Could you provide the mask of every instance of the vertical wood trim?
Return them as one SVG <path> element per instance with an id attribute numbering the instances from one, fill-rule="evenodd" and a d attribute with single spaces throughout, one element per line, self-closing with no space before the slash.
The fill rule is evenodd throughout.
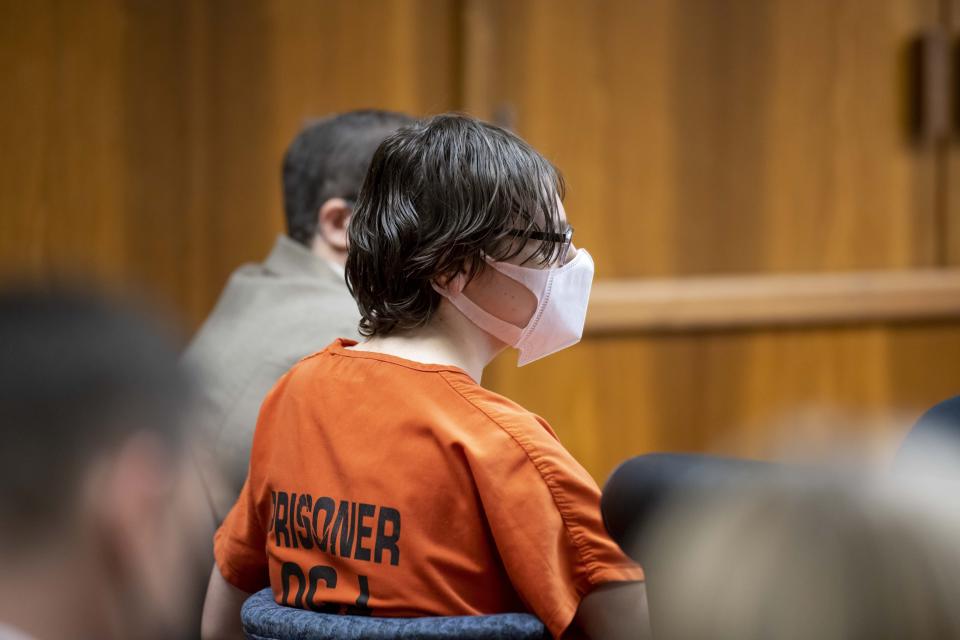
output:
<path id="1" fill-rule="evenodd" d="M 938 183 L 939 193 L 937 226 L 938 246 L 942 256 L 943 264 L 954 266 L 960 264 L 960 200 L 956 195 L 960 173 L 960 155 L 957 151 L 960 140 L 960 0 L 940 0 L 939 10 L 941 20 L 945 26 L 950 42 L 951 83 L 950 96 L 952 100 L 950 111 L 951 134 L 943 151 L 943 156 L 938 158 Z"/>
<path id="2" fill-rule="evenodd" d="M 492 119 L 493 113 L 494 76 L 496 48 L 496 34 L 492 3 L 485 0 L 461 0 L 462 47 L 461 58 L 461 91 L 462 109 L 473 116 L 487 120 Z"/>
<path id="3" fill-rule="evenodd" d="M 944 97 L 949 103 L 943 107 L 947 113 L 947 136 L 936 139 L 933 143 L 934 165 L 934 189 L 933 234 L 934 266 L 947 266 L 950 262 L 950 243 L 949 232 L 950 210 L 950 149 L 954 135 L 954 129 L 956 125 L 955 106 L 952 102 L 956 92 L 955 87 L 951 86 L 956 78 L 956 71 L 953 67 L 955 60 L 952 34 L 951 15 L 951 3 L 955 0 L 939 0 L 937 7 L 938 26 L 942 28 L 947 37 L 947 89 Z"/>
<path id="4" fill-rule="evenodd" d="M 210 12 L 209 3 L 189 1 L 187 10 L 188 20 L 188 51 L 186 56 L 190 63 L 187 82 L 189 107 L 186 125 L 189 144 L 187 162 L 189 166 L 187 177 L 187 232 L 185 252 L 194 284 L 186 288 L 187 299 L 183 302 L 191 326 L 199 326 L 210 307 L 210 300 L 216 300 L 220 283 L 211 277 L 211 270 L 208 265 L 206 248 L 210 242 L 209 203 L 205 186 L 208 178 L 208 151 L 203 139 L 208 127 L 207 88 L 209 84 L 209 32 Z"/>

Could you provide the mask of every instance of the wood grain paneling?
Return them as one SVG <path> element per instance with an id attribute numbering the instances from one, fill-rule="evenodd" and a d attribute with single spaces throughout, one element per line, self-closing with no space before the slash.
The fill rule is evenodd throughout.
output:
<path id="1" fill-rule="evenodd" d="M 210 309 L 229 273 L 243 262 L 262 258 L 283 226 L 279 180 L 282 151 L 306 120 L 342 110 L 370 107 L 395 109 L 417 114 L 453 109 L 459 101 L 458 8 L 454 0 L 339 2 L 232 0 L 150 2 L 146 0 L 7 1 L 0 4 L 0 76 L 7 90 L 0 111 L 0 209 L 0 276 L 73 271 L 121 284 L 138 284 L 183 312 L 187 326 L 196 326 Z"/>
<path id="2" fill-rule="evenodd" d="M 123 212 L 124 167 L 122 129 L 123 97 L 118 62 L 122 58 L 124 15 L 122 3 L 105 0 L 91 5 L 66 2 L 4 2 L 0 22 L 0 75 L 4 88 L 0 126 L 0 226 L 0 265 L 6 272 L 43 273 L 81 263 L 98 277 L 115 280 L 122 272 L 126 253 L 124 240 L 128 219 Z"/>
<path id="3" fill-rule="evenodd" d="M 568 178 L 567 212 L 577 231 L 577 243 L 595 254 L 601 291 L 604 279 L 916 268 L 939 266 L 938 157 L 908 137 L 908 51 L 911 38 L 940 19 L 938 0 L 691 0 L 638 2 L 477 2 L 464 14 L 487 36 L 474 40 L 470 67 L 491 66 L 465 94 L 468 107 L 481 114 L 514 113 L 517 130 L 556 162 Z M 784 331 L 761 327 L 740 331 L 590 337 L 574 349 L 518 371 L 508 354 L 487 375 L 491 386 L 543 413 L 598 480 L 626 456 L 653 450 L 720 450 L 741 455 L 770 455 L 782 423 L 817 426 L 824 433 L 857 432 L 878 444 L 874 452 L 889 452 L 889 435 L 899 435 L 920 408 L 960 389 L 956 325 L 895 326 L 864 325 Z"/>
<path id="4" fill-rule="evenodd" d="M 492 33 L 495 45 L 479 48 L 493 69 L 486 87 L 466 107 L 490 118 L 501 104 L 512 106 L 518 131 L 557 163 L 570 180 L 567 209 L 577 229 L 577 241 L 599 255 L 598 277 L 625 277 L 725 272 L 860 269 L 933 265 L 934 255 L 934 156 L 913 148 L 906 128 L 906 55 L 911 38 L 938 19 L 937 0 L 655 0 L 648 2 L 567 0 L 481 1 L 470 15 Z"/>
<path id="5" fill-rule="evenodd" d="M 942 150 L 943 162 L 941 182 L 942 216 L 942 224 L 943 232 L 940 236 L 942 256 L 945 263 L 953 266 L 960 265 L 960 0 L 941 0 L 941 9 L 946 33 L 950 43 L 951 68 L 950 75 L 950 135 Z"/>

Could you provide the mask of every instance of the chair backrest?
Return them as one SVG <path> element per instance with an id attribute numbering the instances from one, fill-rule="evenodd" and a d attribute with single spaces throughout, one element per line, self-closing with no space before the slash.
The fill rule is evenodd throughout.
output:
<path id="1" fill-rule="evenodd" d="M 446 640 L 450 639 L 467 640 L 542 640 L 550 637 L 542 622 L 530 614 L 515 613 L 475 616 L 407 618 L 378 618 L 359 616 L 326 614 L 278 605 L 274 600 L 272 591 L 268 588 L 253 595 L 246 601 L 242 609 L 243 630 L 249 640 L 390 640 L 401 639 Z"/>

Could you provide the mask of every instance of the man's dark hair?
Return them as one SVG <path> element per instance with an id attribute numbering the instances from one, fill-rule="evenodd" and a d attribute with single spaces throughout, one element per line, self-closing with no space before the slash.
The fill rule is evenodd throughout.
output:
<path id="1" fill-rule="evenodd" d="M 180 370 L 174 345 L 153 322 L 98 295 L 78 289 L 43 290 L 25 287 L 0 291 L 0 493 L 0 538 L 5 545 L 37 543 L 45 534 L 70 535 L 61 527 L 71 514 L 81 479 L 91 461 L 135 432 L 148 429 L 175 445 L 181 436 L 182 414 L 186 407 L 188 383 Z"/>
<path id="2" fill-rule="evenodd" d="M 309 246 L 316 233 L 318 211 L 325 201 L 333 197 L 355 200 L 374 152 L 383 139 L 398 128 L 412 123 L 415 119 L 400 113 L 378 110 L 357 110 L 322 119 L 304 128 L 291 143 L 285 154 L 282 171 L 284 202 L 288 235 L 299 243 Z"/>
<path id="3" fill-rule="evenodd" d="M 519 254 L 524 244 L 515 240 L 530 232 L 562 233 L 557 197 L 563 197 L 563 179 L 552 164 L 520 138 L 501 128 L 461 115 L 445 114 L 406 127 L 387 137 L 376 151 L 360 193 L 348 231 L 347 284 L 361 311 L 360 333 L 369 337 L 422 326 L 430 320 L 440 300 L 431 284 L 465 273 L 468 282 L 485 267 L 485 257 L 503 261 Z M 544 241 L 529 259 L 543 263 L 555 261 L 562 245 Z"/>

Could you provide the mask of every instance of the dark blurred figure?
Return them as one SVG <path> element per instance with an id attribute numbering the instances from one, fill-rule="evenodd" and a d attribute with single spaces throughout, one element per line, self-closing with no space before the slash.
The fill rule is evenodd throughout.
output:
<path id="1" fill-rule="evenodd" d="M 237 498 L 247 474 L 253 433 L 262 400 L 278 378 L 301 358 L 325 347 L 337 337 L 358 337 L 359 312 L 345 285 L 346 232 L 353 206 L 372 157 L 380 142 L 395 130 L 415 121 L 404 114 L 375 110 L 352 111 L 318 121 L 300 132 L 287 150 L 283 164 L 283 193 L 288 235 L 278 237 L 272 251 L 263 263 L 242 266 L 232 275 L 215 308 L 185 353 L 184 360 L 204 374 L 200 422 L 206 443 L 201 466 L 213 497 L 217 519 L 222 520 Z M 219 467 L 222 478 L 211 472 Z"/>
<path id="2" fill-rule="evenodd" d="M 711 493 L 726 495 L 732 490 L 760 482 L 769 475 L 785 473 L 786 468 L 766 462 L 687 453 L 657 453 L 638 456 L 627 460 L 616 468 L 604 486 L 601 499 L 601 509 L 605 525 L 612 538 L 629 554 L 649 571 L 647 564 L 657 559 L 647 557 L 641 558 L 642 550 L 638 544 L 649 527 L 658 521 L 659 516 L 675 502 L 694 494 L 703 497 Z"/>
<path id="3" fill-rule="evenodd" d="M 141 315 L 94 295 L 73 290 L 46 291 L 22 289 L 0 293 L 0 538 L 0 638 L 73 639 L 183 638 L 193 636 L 197 615 L 194 555 L 210 525 L 209 509 L 186 451 L 183 434 L 188 408 L 188 382 L 180 371 L 174 346 L 154 324 Z"/>
<path id="4" fill-rule="evenodd" d="M 905 439 L 897 455 L 896 466 L 899 470 L 910 470 L 921 473 L 930 460 L 945 457 L 949 461 L 960 459 L 960 395 L 938 403 L 920 417 Z"/>

